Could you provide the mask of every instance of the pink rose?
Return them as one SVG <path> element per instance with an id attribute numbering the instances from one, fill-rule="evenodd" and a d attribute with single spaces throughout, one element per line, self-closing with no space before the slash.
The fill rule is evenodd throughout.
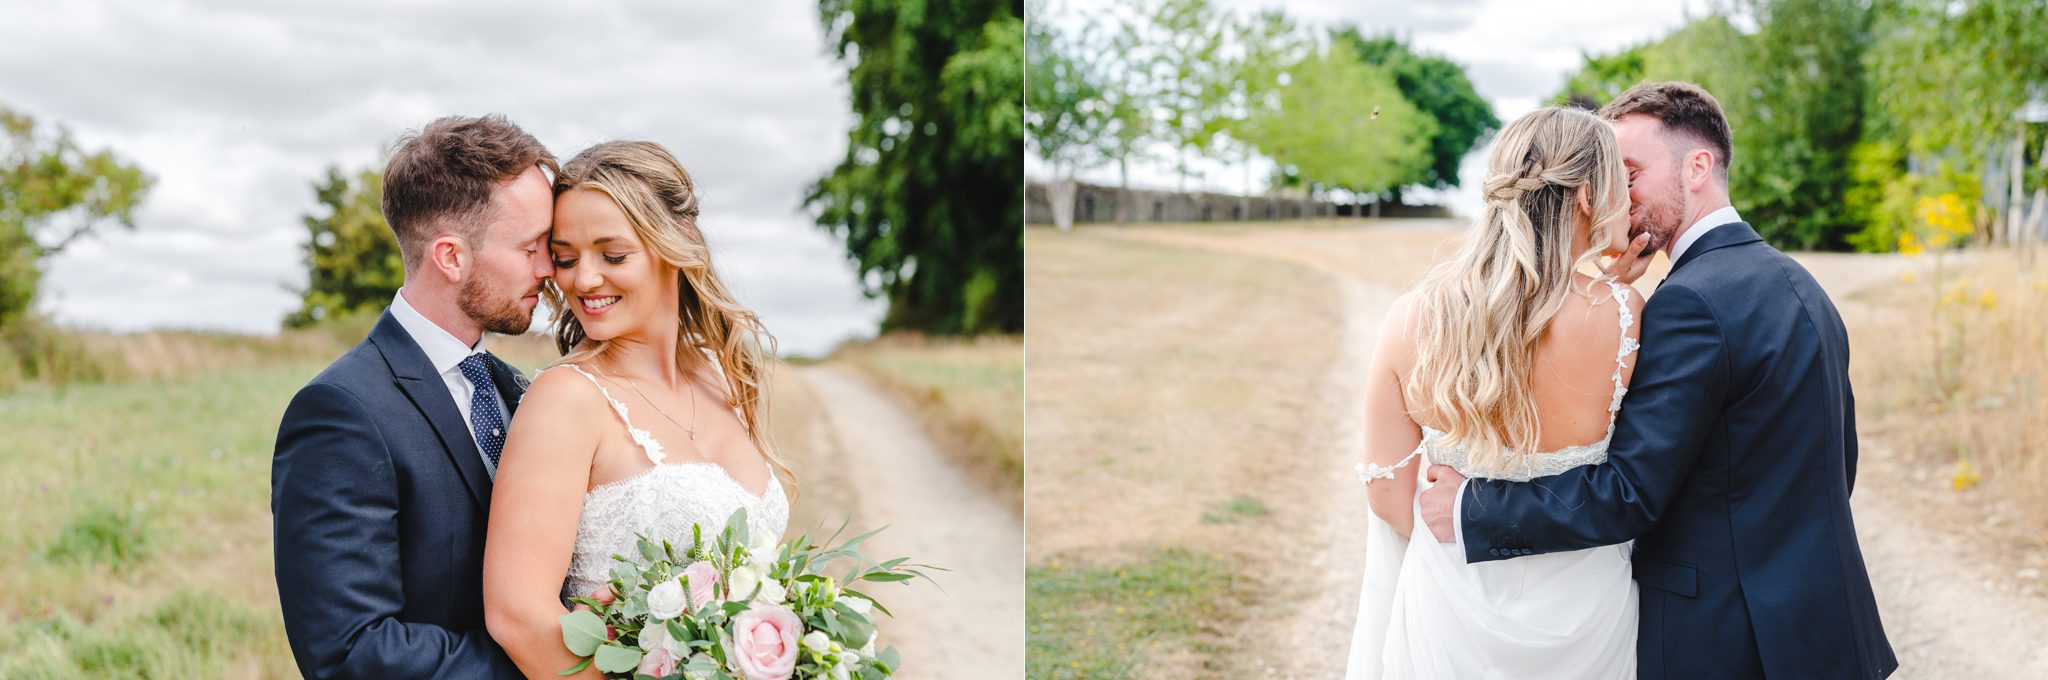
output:
<path id="1" fill-rule="evenodd" d="M 674 644 L 666 644 L 647 649 L 636 672 L 639 674 L 659 678 L 673 674 L 681 662 L 681 655 Z"/>
<path id="2" fill-rule="evenodd" d="M 680 575 L 688 581 L 689 598 L 693 610 L 704 606 L 715 599 L 718 573 L 715 567 L 709 561 L 698 561 L 687 566 Z"/>
<path id="3" fill-rule="evenodd" d="M 801 622 L 793 611 L 782 605 L 757 605 L 736 615 L 733 620 L 733 633 L 737 666 L 747 680 L 786 680 L 793 672 L 799 655 L 798 638 L 801 631 Z"/>

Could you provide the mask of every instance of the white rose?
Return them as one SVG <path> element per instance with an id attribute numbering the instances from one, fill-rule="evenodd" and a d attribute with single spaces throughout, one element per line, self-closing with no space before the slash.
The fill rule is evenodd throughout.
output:
<path id="1" fill-rule="evenodd" d="M 872 602 L 865 597 L 854 596 L 843 599 L 847 607 L 864 616 L 869 616 L 872 608 Z"/>
<path id="2" fill-rule="evenodd" d="M 803 636 L 801 642 L 804 647 L 821 654 L 830 652 L 830 640 L 828 636 L 821 631 L 813 631 Z"/>
<path id="3" fill-rule="evenodd" d="M 768 566 L 773 564 L 780 553 L 774 537 L 769 536 L 764 532 L 756 532 L 750 536 L 750 542 L 748 546 L 749 556 L 749 563 L 761 568 L 765 572 Z"/>
<path id="4" fill-rule="evenodd" d="M 868 639 L 858 651 L 866 658 L 874 658 L 875 654 L 874 649 L 875 642 L 878 637 L 878 633 L 871 633 Z"/>
<path id="5" fill-rule="evenodd" d="M 762 580 L 761 573 L 753 567 L 741 565 L 733 568 L 728 578 L 730 600 L 738 601 L 750 598 L 755 595 L 757 587 L 761 585 Z"/>
<path id="6" fill-rule="evenodd" d="M 764 579 L 761 583 L 760 591 L 755 595 L 753 602 L 759 604 L 780 604 L 786 599 L 787 595 L 786 589 L 777 581 L 773 579 Z"/>
<path id="7" fill-rule="evenodd" d="M 686 605 L 685 595 L 681 583 L 676 580 L 669 580 L 654 586 L 647 596 L 647 604 L 649 613 L 654 619 L 663 621 L 675 618 L 684 612 Z"/>
<path id="8" fill-rule="evenodd" d="M 839 664 L 831 667 L 828 673 L 831 680 L 850 680 L 849 664 Z"/>

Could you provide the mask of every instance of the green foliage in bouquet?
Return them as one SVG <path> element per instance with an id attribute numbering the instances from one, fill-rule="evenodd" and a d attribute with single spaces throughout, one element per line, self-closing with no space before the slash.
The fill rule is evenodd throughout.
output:
<path id="1" fill-rule="evenodd" d="M 892 677 L 900 662 L 893 646 L 876 653 L 877 634 L 872 612 L 891 613 L 870 595 L 850 587 L 859 582 L 900 583 L 927 576 L 930 565 L 910 564 L 906 557 L 878 562 L 861 553 L 858 546 L 880 529 L 824 549 L 811 545 L 807 535 L 777 547 L 769 536 L 749 537 L 745 509 L 740 509 L 717 535 L 707 538 L 701 525 L 694 528 L 691 544 L 683 549 L 640 536 L 636 556 L 616 555 L 610 585 L 615 596 L 608 601 L 586 596 L 569 600 L 584 607 L 561 617 L 563 643 L 583 661 L 561 673 L 570 675 L 594 666 L 609 678 L 715 680 L 790 678 L 874 679 Z M 852 565 L 839 579 L 825 574 L 828 565 L 843 559 Z"/>

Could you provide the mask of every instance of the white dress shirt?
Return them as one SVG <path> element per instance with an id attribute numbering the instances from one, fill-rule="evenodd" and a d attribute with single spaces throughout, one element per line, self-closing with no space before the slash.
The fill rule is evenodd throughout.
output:
<path id="1" fill-rule="evenodd" d="M 1732 206 L 1725 206 L 1704 216 L 1690 226 L 1670 248 L 1670 260 L 1675 264 L 1686 250 L 1704 234 L 1720 226 L 1741 221 L 1739 214 Z"/>
<path id="2" fill-rule="evenodd" d="M 420 347 L 437 373 L 442 377 L 466 427 L 471 428 L 472 441 L 480 441 L 471 419 L 471 401 L 475 387 L 459 368 L 460 363 L 470 355 L 484 352 L 483 336 L 472 346 L 466 345 L 450 333 L 422 315 L 409 303 L 402 288 L 394 297 L 389 311 Z M 490 476 L 495 477 L 496 467 L 478 444 L 477 450 Z M 500 414 L 509 414 L 499 394 L 494 390 L 489 397 L 498 402 Z"/>

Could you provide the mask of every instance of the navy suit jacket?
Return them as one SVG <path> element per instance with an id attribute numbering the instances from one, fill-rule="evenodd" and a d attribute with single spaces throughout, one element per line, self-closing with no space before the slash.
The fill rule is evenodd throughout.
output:
<path id="1" fill-rule="evenodd" d="M 1888 676 L 1898 665 L 1884 633 L 1850 514 L 1858 449 L 1846 330 L 1829 297 L 1802 266 L 1765 243 L 1748 224 L 1737 221 L 1703 234 L 1684 254 L 1643 310 L 1641 353 L 1604 462 L 1525 483 L 1471 480 L 1460 502 L 1469 563 L 1634 541 L 1634 576 L 1640 587 L 1639 676 L 1643 678 L 1874 678 Z"/>
<path id="2" fill-rule="evenodd" d="M 301 673 L 309 678 L 514 678 L 522 676 L 485 630 L 482 596 L 482 563 L 491 487 L 490 475 L 449 391 L 417 344 L 387 310 L 366 338 L 300 390 L 286 409 L 278 435 L 271 478 L 276 578 L 288 639 Z M 516 408 L 525 383 L 512 368 L 492 357 L 493 377 L 509 413 Z"/>

